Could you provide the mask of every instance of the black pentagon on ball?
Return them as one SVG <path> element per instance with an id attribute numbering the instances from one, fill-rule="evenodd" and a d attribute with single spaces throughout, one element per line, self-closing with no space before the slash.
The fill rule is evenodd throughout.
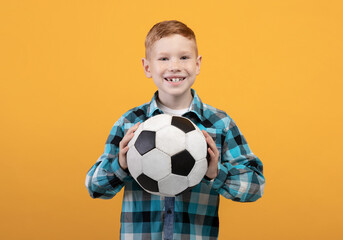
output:
<path id="1" fill-rule="evenodd" d="M 187 150 L 184 150 L 176 154 L 171 157 L 171 163 L 172 173 L 179 175 L 185 176 L 189 176 L 188 175 L 192 169 L 195 163 L 195 160 Z"/>
<path id="2" fill-rule="evenodd" d="M 141 155 L 143 155 L 155 148 L 155 140 L 156 132 L 152 131 L 142 131 L 136 140 L 134 145 L 137 150 L 140 154 Z"/>
<path id="3" fill-rule="evenodd" d="M 159 190 L 158 186 L 158 182 L 154 180 L 142 173 L 142 174 L 137 177 L 137 180 L 142 187 L 147 190 L 153 192 L 158 192 Z"/>
<path id="4" fill-rule="evenodd" d="M 183 117 L 173 116 L 172 118 L 171 125 L 176 127 L 185 132 L 186 133 L 187 133 L 191 131 L 195 130 L 195 128 L 191 122 L 187 119 Z"/>

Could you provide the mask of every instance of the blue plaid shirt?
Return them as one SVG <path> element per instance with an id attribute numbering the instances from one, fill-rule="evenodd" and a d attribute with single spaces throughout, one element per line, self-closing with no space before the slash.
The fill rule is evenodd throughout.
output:
<path id="1" fill-rule="evenodd" d="M 208 240 L 217 239 L 219 227 L 218 211 L 220 195 L 238 202 L 249 202 L 254 201 L 261 197 L 264 190 L 265 180 L 263 174 L 263 166 L 261 162 L 251 151 L 244 137 L 233 120 L 224 112 L 201 102 L 195 91 L 191 89 L 193 99 L 189 111 L 182 115 L 194 122 L 199 128 L 207 131 L 214 140 L 220 153 L 218 168 L 218 176 L 213 180 L 204 179 L 189 191 L 167 201 L 162 197 L 145 192 L 130 175 L 128 171 L 124 171 L 119 165 L 118 159 L 119 143 L 129 128 L 138 122 L 142 122 L 155 115 L 163 113 L 157 106 L 157 91 L 150 102 L 130 110 L 123 115 L 114 125 L 106 142 L 104 152 L 87 173 L 86 186 L 92 198 L 111 199 L 124 187 L 124 193 L 122 206 L 120 238 L 124 240 L 151 240 L 160 240 L 164 238 L 165 232 L 171 232 L 164 223 L 168 220 L 168 227 L 172 226 L 173 232 L 172 239 L 197 239 Z M 169 224 L 170 220 L 169 214 L 172 216 L 173 222 Z M 169 205 L 167 210 L 165 204 Z"/>

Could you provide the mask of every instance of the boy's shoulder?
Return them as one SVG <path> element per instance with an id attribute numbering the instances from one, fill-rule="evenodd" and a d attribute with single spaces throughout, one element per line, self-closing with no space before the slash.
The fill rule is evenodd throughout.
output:
<path id="1" fill-rule="evenodd" d="M 121 117 L 122 118 L 127 121 L 130 122 L 137 122 L 140 120 L 145 120 L 147 113 L 149 109 L 150 102 L 146 102 L 146 103 L 140 105 L 132 108 L 126 111 Z"/>

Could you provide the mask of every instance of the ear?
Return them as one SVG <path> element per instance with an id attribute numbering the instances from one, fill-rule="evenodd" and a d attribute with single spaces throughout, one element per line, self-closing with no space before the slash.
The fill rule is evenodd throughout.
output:
<path id="1" fill-rule="evenodd" d="M 149 61 L 145 58 L 142 58 L 142 62 L 144 71 L 147 78 L 151 78 L 152 76 L 150 69 L 150 65 Z"/>
<path id="2" fill-rule="evenodd" d="M 200 69 L 202 57 L 200 54 L 197 58 L 196 63 L 196 74 L 197 76 L 200 72 Z"/>

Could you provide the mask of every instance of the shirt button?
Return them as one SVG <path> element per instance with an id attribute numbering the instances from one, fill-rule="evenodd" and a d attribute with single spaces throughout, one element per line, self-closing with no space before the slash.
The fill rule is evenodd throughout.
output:
<path id="1" fill-rule="evenodd" d="M 172 212 L 169 208 L 167 211 L 168 214 L 171 214 Z"/>

